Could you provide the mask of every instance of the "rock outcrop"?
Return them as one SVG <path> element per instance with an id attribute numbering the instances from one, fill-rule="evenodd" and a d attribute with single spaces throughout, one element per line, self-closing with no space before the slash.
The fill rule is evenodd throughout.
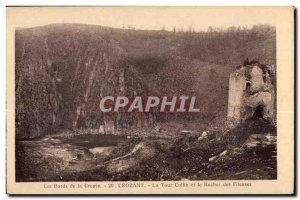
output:
<path id="1" fill-rule="evenodd" d="M 112 91 L 122 87 L 117 80 L 124 67 L 118 62 L 126 58 L 126 53 L 115 41 L 106 39 L 100 36 L 89 37 L 96 33 L 83 31 L 75 28 L 67 29 L 50 26 L 38 29 L 26 29 L 16 32 L 16 121 L 17 137 L 21 137 L 28 136 L 33 137 L 52 133 L 62 128 L 100 128 L 99 119 L 105 117 L 97 112 L 100 97 Z"/>
<path id="2" fill-rule="evenodd" d="M 260 65 L 258 62 L 254 64 L 241 67 L 234 72 L 230 74 L 229 87 L 228 110 L 227 116 L 229 121 L 234 123 L 238 123 L 247 119 L 254 117 L 258 117 L 263 118 L 267 120 L 273 124 L 276 124 L 276 102 L 275 67 L 273 66 Z"/>
<path id="3" fill-rule="evenodd" d="M 257 35 L 251 29 L 233 34 L 229 32 L 212 34 L 203 32 L 192 34 L 175 33 L 155 31 L 139 31 L 116 29 L 98 26 L 74 24 L 52 24 L 45 26 L 20 29 L 16 30 L 15 54 L 16 74 L 16 134 L 18 138 L 30 137 L 30 138 L 53 134 L 66 130 L 75 134 L 87 134 L 125 133 L 124 129 L 149 127 L 154 128 L 156 122 L 160 123 L 178 119 L 183 122 L 197 120 L 194 124 L 198 124 L 203 127 L 213 119 L 226 117 L 226 111 L 228 95 L 227 91 L 228 85 L 227 77 L 236 63 L 240 61 L 240 51 L 248 55 L 251 49 L 251 54 L 263 61 L 276 60 L 273 51 L 275 44 L 275 32 L 270 28 L 270 32 Z M 115 113 L 104 114 L 99 111 L 99 102 L 102 96 L 126 95 L 130 98 L 136 96 L 178 96 L 183 94 L 189 96 L 197 96 L 201 104 L 201 112 L 193 114 L 149 114 L 133 113 L 129 114 Z M 251 45 L 261 44 L 263 48 L 245 48 L 242 44 L 244 40 Z M 229 51 L 231 55 L 223 53 Z M 269 52 L 267 56 L 262 53 Z M 235 42 L 238 37 L 240 42 Z"/>

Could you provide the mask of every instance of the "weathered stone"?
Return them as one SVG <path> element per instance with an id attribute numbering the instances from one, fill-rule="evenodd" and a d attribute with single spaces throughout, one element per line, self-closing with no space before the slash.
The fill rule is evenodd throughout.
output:
<path id="1" fill-rule="evenodd" d="M 217 156 L 212 156 L 214 157 L 209 158 L 209 162 L 214 162 L 212 161 L 216 160 Z"/>
<path id="2" fill-rule="evenodd" d="M 266 66 L 263 71 L 263 67 L 257 64 L 254 65 L 244 66 L 232 73 L 231 72 L 229 83 L 228 111 L 227 116 L 228 120 L 231 124 L 235 124 L 247 119 L 254 117 L 258 117 L 263 118 L 267 120 L 272 123 L 276 122 L 275 109 L 275 86 L 273 82 L 275 71 L 275 67 Z"/>
<path id="3" fill-rule="evenodd" d="M 218 155 L 220 156 L 224 156 L 229 152 L 227 150 L 223 151 L 223 152 Z"/>

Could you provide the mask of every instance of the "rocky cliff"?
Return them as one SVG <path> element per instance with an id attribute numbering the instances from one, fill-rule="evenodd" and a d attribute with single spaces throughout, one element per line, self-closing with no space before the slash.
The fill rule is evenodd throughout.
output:
<path id="1" fill-rule="evenodd" d="M 62 26 L 50 26 L 46 27 L 33 29 L 28 29 L 16 32 L 16 83 L 17 111 L 16 115 L 17 133 L 23 135 L 43 135 L 50 132 L 54 132 L 61 128 L 71 128 L 75 126 L 82 126 L 82 118 L 86 117 L 86 112 L 89 112 L 89 123 L 97 123 L 99 98 L 106 93 L 118 89 L 119 85 L 118 78 L 119 72 L 123 70 L 119 62 L 126 57 L 126 53 L 115 41 L 105 39 L 91 31 L 84 31 L 69 27 L 66 29 Z M 89 126 L 95 126 L 95 124 L 90 124 Z"/>
<path id="2" fill-rule="evenodd" d="M 196 124 L 204 124 L 217 117 L 226 117 L 228 81 L 229 74 L 238 63 L 246 57 L 250 57 L 268 63 L 275 63 L 275 31 L 271 29 L 260 31 L 250 29 L 232 33 L 228 32 L 216 33 L 174 33 L 163 31 L 140 31 L 116 29 L 98 26 L 71 24 L 55 24 L 47 26 L 16 30 L 16 61 L 16 131 L 17 137 L 35 137 L 47 134 L 53 134 L 66 129 L 98 129 L 102 124 L 108 130 L 117 129 L 123 126 L 148 126 L 154 121 L 165 121 L 176 119 L 183 121 L 196 120 Z M 133 114 L 121 115 L 116 113 L 105 115 L 99 111 L 99 101 L 101 97 L 108 95 L 137 95 L 149 95 L 166 96 L 183 94 L 197 96 L 201 102 L 201 112 L 195 115 L 180 115 L 172 116 L 164 114 L 155 115 Z"/>

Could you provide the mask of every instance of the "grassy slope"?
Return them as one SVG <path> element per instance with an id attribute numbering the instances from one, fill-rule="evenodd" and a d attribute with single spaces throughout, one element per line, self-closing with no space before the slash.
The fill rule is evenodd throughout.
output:
<path id="1" fill-rule="evenodd" d="M 61 124 L 62 128 L 68 128 L 63 125 L 70 126 L 70 118 L 76 108 L 82 100 L 90 76 L 88 72 L 92 70 L 92 65 L 87 68 L 84 63 L 94 60 L 97 56 L 97 51 L 103 47 L 108 48 L 110 63 L 115 74 L 126 65 L 132 65 L 138 74 L 143 86 L 142 90 L 145 91 L 147 85 L 148 95 L 154 94 L 159 96 L 166 95 L 196 95 L 202 109 L 200 113 L 194 118 L 200 123 L 206 124 L 216 118 L 224 118 L 226 114 L 227 104 L 228 76 L 245 58 L 260 60 L 265 63 L 275 63 L 275 31 L 259 32 L 255 30 L 249 30 L 237 32 L 207 33 L 176 33 L 161 31 L 139 31 L 108 28 L 99 26 L 72 24 L 54 24 L 45 26 L 28 29 L 17 30 L 16 59 L 19 69 L 30 65 L 36 72 L 28 82 L 35 81 L 25 93 L 32 92 L 47 96 L 48 91 L 40 91 L 42 87 L 35 87 L 48 78 L 52 72 L 40 70 L 41 65 L 45 65 L 45 53 L 44 40 L 47 39 L 52 61 L 58 69 L 58 76 L 62 78 L 62 83 L 57 84 L 57 90 L 62 99 L 58 100 L 60 104 Z M 103 70 L 97 68 L 96 78 L 93 82 L 87 105 L 87 112 L 95 112 L 98 106 L 99 91 L 98 89 L 101 84 Z M 46 104 L 42 103 L 41 108 L 32 108 L 31 99 L 26 100 L 26 94 L 19 101 L 24 101 L 29 110 L 35 110 L 40 113 L 47 113 Z M 128 92 L 139 89 L 135 81 L 132 85 L 127 85 Z M 47 115 L 35 114 L 33 121 L 47 117 Z M 74 78 L 76 66 L 79 66 L 79 73 Z M 21 56 L 24 49 L 31 56 Z M 69 85 L 75 83 L 75 89 L 71 90 Z M 104 68 L 103 62 L 98 67 Z M 127 78 L 133 75 L 128 73 Z M 45 123 L 40 126 L 47 127 Z"/>

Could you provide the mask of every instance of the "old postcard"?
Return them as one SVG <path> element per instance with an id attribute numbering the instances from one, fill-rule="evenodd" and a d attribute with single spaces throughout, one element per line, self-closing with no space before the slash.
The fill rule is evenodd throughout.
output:
<path id="1" fill-rule="evenodd" d="M 294 194 L 294 7 L 7 7 L 7 194 L 211 194 Z"/>

